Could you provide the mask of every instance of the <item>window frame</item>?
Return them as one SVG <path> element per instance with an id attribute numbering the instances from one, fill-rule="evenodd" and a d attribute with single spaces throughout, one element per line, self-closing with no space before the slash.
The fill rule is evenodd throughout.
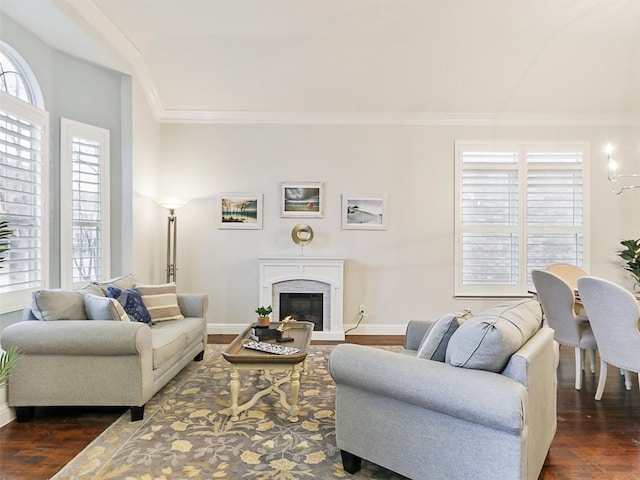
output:
<path id="1" fill-rule="evenodd" d="M 39 254 L 41 263 L 40 268 L 40 281 L 38 286 L 7 292 L 0 293 L 0 313 L 6 313 L 22 309 L 30 305 L 32 292 L 49 287 L 49 269 L 50 263 L 49 240 L 50 208 L 49 185 L 50 178 L 49 171 L 49 113 L 16 97 L 0 91 L 0 109 L 10 114 L 37 125 L 41 128 L 40 151 L 40 206 L 41 210 L 40 243 Z"/>
<path id="2" fill-rule="evenodd" d="M 454 259 L 454 297 L 522 297 L 530 295 L 531 288 L 528 251 L 528 235 L 539 233 L 577 233 L 582 235 L 582 268 L 589 270 L 590 232 L 589 224 L 590 212 L 590 187 L 589 170 L 590 146 L 588 142 L 545 142 L 507 141 L 503 142 L 489 141 L 455 141 L 455 198 L 454 205 L 455 211 L 454 242 L 455 246 Z M 462 224 L 463 178 L 463 154 L 470 151 L 477 151 L 491 153 L 506 152 L 517 152 L 518 158 L 517 164 L 518 220 L 515 226 L 470 226 Z M 534 153 L 552 153 L 580 152 L 582 156 L 581 172 L 582 176 L 582 226 L 539 226 L 527 224 L 527 176 L 529 168 L 528 155 Z M 462 284 L 463 262 L 463 233 L 476 232 L 517 233 L 518 257 L 517 265 L 518 279 L 517 285 L 496 284 L 491 285 L 479 284 Z"/>
<path id="3" fill-rule="evenodd" d="M 92 278 L 91 281 L 103 281 L 110 278 L 110 145 L 110 130 L 65 118 L 60 118 L 60 234 L 61 238 L 60 265 L 61 284 L 63 288 L 79 288 L 87 284 L 89 280 L 73 281 L 74 240 L 73 235 L 73 142 L 75 137 L 99 143 L 101 152 L 100 161 L 100 230 L 101 234 L 100 245 L 101 268 L 99 278 Z"/>

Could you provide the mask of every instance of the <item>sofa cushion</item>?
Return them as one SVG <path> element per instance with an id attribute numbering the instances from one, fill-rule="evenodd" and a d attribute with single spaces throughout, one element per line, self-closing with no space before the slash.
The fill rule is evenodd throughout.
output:
<path id="1" fill-rule="evenodd" d="M 155 370 L 184 350 L 187 345 L 186 334 L 182 331 L 171 328 L 166 328 L 171 322 L 161 323 L 153 325 L 152 333 L 153 367 Z"/>
<path id="2" fill-rule="evenodd" d="M 446 362 L 454 366 L 475 369 L 485 370 L 498 373 L 502 371 L 513 354 L 523 345 L 541 328 L 542 320 L 542 311 L 539 303 L 534 300 L 518 300 L 497 305 L 482 312 L 465 321 L 454 333 L 449 342 L 446 352 Z"/>
<path id="3" fill-rule="evenodd" d="M 130 319 L 123 307 L 116 299 L 107 297 L 99 296 L 91 294 L 84 294 L 84 304 L 87 315 L 90 320 L 101 320 L 130 321 Z"/>
<path id="4" fill-rule="evenodd" d="M 138 292 L 134 289 L 121 289 L 114 286 L 107 286 L 107 297 L 116 299 L 121 304 L 125 311 L 133 320 L 151 325 L 153 323 L 151 317 L 142 300 Z"/>
<path id="5" fill-rule="evenodd" d="M 425 334 L 421 342 L 417 352 L 417 357 L 437 361 L 444 362 L 446 353 L 447 346 L 452 335 L 464 321 L 464 315 L 457 313 L 451 313 L 443 316 L 433 324 L 429 328 Z"/>
<path id="6" fill-rule="evenodd" d="M 176 320 L 184 318 L 179 308 L 175 283 L 168 283 L 157 285 L 136 285 L 136 289 L 140 294 L 143 301 L 149 312 L 154 323 L 171 320 Z"/>
<path id="7" fill-rule="evenodd" d="M 79 291 L 75 290 L 53 289 L 46 289 L 33 292 L 32 297 L 32 310 L 36 318 L 42 321 L 65 320 L 88 320 L 84 305 L 84 295 Z"/>

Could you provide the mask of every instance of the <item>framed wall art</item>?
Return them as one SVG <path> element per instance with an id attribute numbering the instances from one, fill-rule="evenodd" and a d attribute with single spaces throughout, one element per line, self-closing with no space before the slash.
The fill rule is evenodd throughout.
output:
<path id="1" fill-rule="evenodd" d="M 324 202 L 323 182 L 283 182 L 281 185 L 281 217 L 295 217 L 299 218 L 306 217 L 313 217 L 320 218 L 324 216 L 323 206 Z"/>
<path id="2" fill-rule="evenodd" d="M 349 229 L 376 230 L 386 230 L 388 218 L 388 200 L 386 195 L 375 196 L 357 195 L 348 195 L 342 194 L 342 229 Z"/>
<path id="3" fill-rule="evenodd" d="M 217 214 L 218 226 L 219 229 L 262 229 L 263 217 L 263 195 L 252 193 L 222 193 L 217 198 L 217 204 L 218 210 Z"/>

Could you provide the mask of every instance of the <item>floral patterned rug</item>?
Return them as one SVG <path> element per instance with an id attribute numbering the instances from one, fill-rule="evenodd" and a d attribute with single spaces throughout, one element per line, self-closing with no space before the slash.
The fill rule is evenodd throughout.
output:
<path id="1" fill-rule="evenodd" d="M 339 451 L 335 444 L 334 413 L 335 384 L 329 374 L 327 362 L 332 346 L 312 346 L 306 362 L 307 372 L 302 374 L 299 401 L 299 422 L 289 422 L 276 394 L 271 394 L 259 399 L 257 404 L 241 414 L 238 421 L 232 422 L 226 410 L 230 406 L 229 380 L 230 366 L 221 355 L 224 345 L 208 345 L 204 361 L 191 363 L 146 404 L 144 420 L 132 423 L 128 411 L 54 476 L 52 480 L 86 479 L 163 480 L 186 479 L 239 479 L 278 480 L 354 478 L 359 479 L 401 479 L 405 478 L 363 460 L 361 471 L 352 476 L 343 470 Z M 246 401 L 269 384 L 258 372 L 241 371 L 240 403 Z"/>

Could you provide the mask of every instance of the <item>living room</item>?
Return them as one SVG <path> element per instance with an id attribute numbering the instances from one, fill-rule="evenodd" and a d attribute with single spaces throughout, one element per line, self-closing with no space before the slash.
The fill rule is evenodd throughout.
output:
<path id="1" fill-rule="evenodd" d="M 0 39 L 26 59 L 41 87 L 50 122 L 49 241 L 48 288 L 63 287 L 59 168 L 61 117 L 93 125 L 110 131 L 110 277 L 133 272 L 141 282 L 160 283 L 166 278 L 167 211 L 157 203 L 162 197 L 178 197 L 188 202 L 175 212 L 178 218 L 177 290 L 209 295 L 208 334 L 238 334 L 253 320 L 260 302 L 259 259 L 265 257 L 336 257 L 344 259 L 343 322 L 355 335 L 403 335 L 408 321 L 468 308 L 475 313 L 513 295 L 464 296 L 457 290 L 456 193 L 456 151 L 460 143 L 586 145 L 585 196 L 588 213 L 582 265 L 591 273 L 632 289 L 633 282 L 617 255 L 621 239 L 637 238 L 638 220 L 628 214 L 638 207 L 637 190 L 615 195 L 607 176 L 605 144 L 612 143 L 622 172 L 640 171 L 638 136 L 640 121 L 638 34 L 639 4 L 619 1 L 518 2 L 335 2 L 323 7 L 314 2 L 216 2 L 204 16 L 193 6 L 151 8 L 147 2 L 3 0 L 0 10 Z M 249 192 L 262 198 L 262 228 L 246 229 L 220 228 L 220 194 Z M 388 216 L 384 230 L 343 228 L 343 196 L 378 196 L 385 199 Z M 299 218 L 282 216 L 282 183 L 322 183 L 323 215 Z M 291 240 L 291 230 L 300 223 L 313 227 L 314 240 L 303 249 Z M 24 304 L 0 315 L 0 329 L 21 320 Z M 360 305 L 366 305 L 367 316 L 358 325 Z"/>

